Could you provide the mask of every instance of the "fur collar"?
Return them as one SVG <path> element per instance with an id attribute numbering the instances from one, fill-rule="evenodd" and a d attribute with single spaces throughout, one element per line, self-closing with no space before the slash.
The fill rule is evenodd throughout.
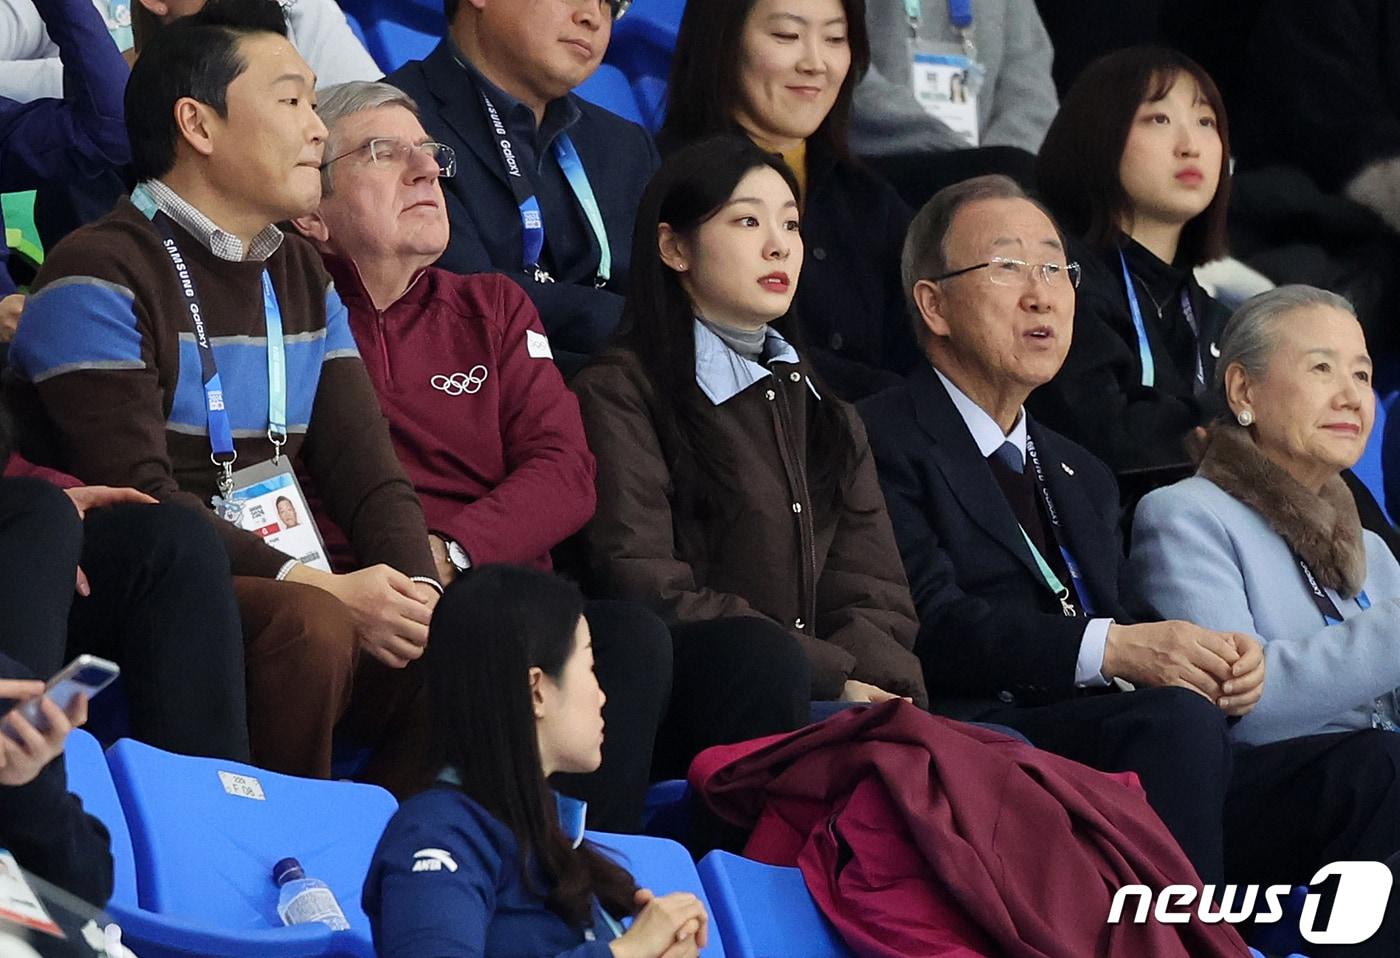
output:
<path id="1" fill-rule="evenodd" d="M 1328 479 L 1317 496 L 1260 452 L 1245 430 L 1226 422 L 1212 426 L 1207 448 L 1197 473 L 1262 515 L 1267 522 L 1312 569 L 1318 581 L 1350 599 L 1362 590 L 1366 574 L 1366 556 L 1360 521 L 1354 498 L 1339 475 Z"/>

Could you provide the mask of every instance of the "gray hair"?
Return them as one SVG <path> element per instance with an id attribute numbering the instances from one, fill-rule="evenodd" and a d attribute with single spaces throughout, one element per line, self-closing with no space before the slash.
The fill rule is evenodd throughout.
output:
<path id="1" fill-rule="evenodd" d="M 1328 307 L 1355 317 L 1357 312 L 1351 302 L 1337 293 L 1302 284 L 1291 284 L 1282 286 L 1253 296 L 1237 309 L 1227 322 L 1218 344 L 1219 351 L 1215 374 L 1215 388 L 1225 406 L 1225 372 L 1232 364 L 1239 364 L 1252 379 L 1262 377 L 1279 342 L 1280 327 L 1288 315 L 1300 309 L 1311 307 Z"/>
<path id="2" fill-rule="evenodd" d="M 1053 216 L 1040 202 L 1031 197 L 1012 178 L 999 174 L 979 176 L 958 182 L 942 189 L 926 202 L 913 219 L 906 235 L 901 258 L 901 279 L 917 340 L 924 342 L 927 331 L 913 294 L 914 287 L 918 282 L 947 272 L 946 237 L 957 214 L 965 206 L 984 200 L 1003 199 L 1024 199 L 1039 208 L 1060 232 Z"/>
<path id="3" fill-rule="evenodd" d="M 407 93 L 385 82 L 356 80 L 332 85 L 318 91 L 317 113 L 328 130 L 324 154 L 326 161 L 339 155 L 341 148 L 335 134 L 335 127 L 341 119 L 361 112 L 386 106 L 402 106 L 418 118 L 420 110 L 415 102 Z M 323 196 L 331 193 L 330 168 L 321 170 Z"/>

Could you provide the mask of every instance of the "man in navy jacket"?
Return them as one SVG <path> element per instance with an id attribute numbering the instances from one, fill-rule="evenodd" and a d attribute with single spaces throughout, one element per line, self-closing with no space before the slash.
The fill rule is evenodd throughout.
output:
<path id="1" fill-rule="evenodd" d="M 123 95 L 129 71 L 91 0 L 32 0 L 59 50 L 64 69 L 64 99 L 40 99 L 24 104 L 0 96 L 0 192 L 34 189 L 44 181 L 90 177 L 112 166 L 130 161 L 124 120 Z M 14 293 L 15 287 L 5 266 L 6 246 L 0 242 L 0 296 Z M 20 305 L 16 300 L 0 300 L 0 317 L 15 314 L 2 338 L 9 340 Z"/>
<path id="2" fill-rule="evenodd" d="M 1340 742 L 1330 735 L 1279 743 L 1270 749 L 1230 749 L 1227 722 L 1253 708 L 1263 691 L 1264 659 L 1255 636 L 1211 631 L 1183 621 L 1161 621 L 1151 609 L 1126 610 L 1117 590 L 1122 561 L 1116 483 L 1104 463 L 1024 413 L 1026 395 L 1057 373 L 1070 343 L 1075 295 L 1062 237 L 1050 217 L 1006 177 L 981 177 L 946 188 L 915 217 L 903 255 L 903 271 L 928 359 L 903 384 L 861 403 L 861 411 L 920 620 L 917 642 L 933 709 L 960 718 L 1010 726 L 1042 748 L 1102 770 L 1136 772 L 1152 807 L 1175 836 L 1205 882 L 1307 883 L 1322 863 L 1345 859 L 1387 860 L 1400 848 L 1396 753 L 1390 734 Z M 1394 938 L 1381 937 L 1377 953 L 1394 954 Z M 1119 694 L 1115 680 L 1130 682 L 1136 690 Z"/>
<path id="3" fill-rule="evenodd" d="M 503 271 L 523 285 L 539 312 L 558 359 L 593 353 L 616 328 L 626 290 L 634 216 L 643 190 L 659 160 L 646 131 L 569 93 L 598 68 L 611 35 L 613 0 L 545 0 L 527 5 L 515 0 L 446 0 L 449 34 L 427 59 L 411 62 L 385 78 L 417 101 L 427 133 L 455 150 L 459 173 L 445 182 L 452 240 L 437 266 L 458 272 Z"/>

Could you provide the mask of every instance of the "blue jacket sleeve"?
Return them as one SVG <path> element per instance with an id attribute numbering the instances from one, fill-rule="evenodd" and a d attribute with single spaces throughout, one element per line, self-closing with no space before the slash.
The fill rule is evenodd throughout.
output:
<path id="1" fill-rule="evenodd" d="M 124 123 L 123 96 L 129 71 L 90 0 L 33 0 L 53 41 L 58 45 L 64 69 L 64 99 L 40 99 L 24 104 L 0 98 L 0 191 L 31 189 L 46 180 L 70 177 L 87 177 L 105 168 L 129 162 L 130 152 Z"/>

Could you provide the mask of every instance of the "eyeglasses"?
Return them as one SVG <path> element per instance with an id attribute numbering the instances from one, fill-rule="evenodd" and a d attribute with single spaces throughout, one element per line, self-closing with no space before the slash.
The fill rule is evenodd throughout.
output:
<path id="1" fill-rule="evenodd" d="M 431 158 L 437 165 L 440 177 L 454 177 L 456 170 L 455 150 L 444 144 L 430 141 L 416 144 L 394 137 L 378 137 L 322 163 L 318 169 L 325 170 L 332 164 L 357 153 L 365 152 L 373 165 L 386 165 L 406 168 L 413 153 L 420 153 Z"/>
<path id="2" fill-rule="evenodd" d="M 619 20 L 628 10 L 632 4 L 633 0 L 605 0 L 606 5 L 610 8 L 613 21 Z"/>
<path id="3" fill-rule="evenodd" d="M 930 282 L 938 282 L 983 269 L 989 269 L 989 279 L 993 284 L 1008 287 L 1023 287 L 1030 277 L 1035 276 L 1049 286 L 1057 286 L 1063 277 L 1068 279 L 1069 285 L 1074 288 L 1078 287 L 1082 269 L 1076 261 L 1064 264 L 1054 263 L 1033 264 L 1017 259 L 995 256 L 985 262 L 953 271 L 931 278 Z"/>

